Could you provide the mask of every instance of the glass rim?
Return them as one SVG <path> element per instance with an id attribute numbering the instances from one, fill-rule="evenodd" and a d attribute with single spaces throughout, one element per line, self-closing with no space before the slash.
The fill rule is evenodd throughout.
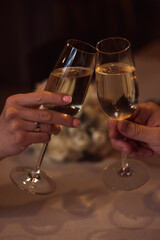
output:
<path id="1" fill-rule="evenodd" d="M 69 39 L 68 39 L 66 43 L 67 44 L 68 44 L 72 47 L 78 50 L 79 51 L 89 54 L 93 55 L 97 53 L 96 48 L 92 45 L 84 41 L 76 39 L 71 39 L 73 38 Z M 78 42 L 92 49 L 92 52 L 87 51 L 79 49 L 78 47 L 74 46 L 73 42 L 77 42 L 78 44 Z"/>
<path id="2" fill-rule="evenodd" d="M 108 37 L 110 38 L 106 38 L 99 41 L 96 45 L 96 50 L 101 53 L 110 55 L 123 53 L 123 52 L 127 51 L 130 47 L 131 45 L 129 40 L 123 37 Z M 120 39 L 118 40 L 124 40 L 127 44 L 128 42 L 128 46 L 123 49 L 119 51 L 115 51 L 111 52 L 99 50 L 98 47 L 99 44 L 107 40 L 112 40 L 111 39 L 116 40 Z"/>

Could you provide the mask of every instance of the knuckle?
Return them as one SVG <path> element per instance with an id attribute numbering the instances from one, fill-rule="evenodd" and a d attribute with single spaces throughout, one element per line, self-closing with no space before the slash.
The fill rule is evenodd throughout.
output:
<path id="1" fill-rule="evenodd" d="M 143 127 L 142 129 L 141 125 L 136 124 L 134 125 L 135 127 L 133 133 L 133 137 L 141 137 L 143 134 Z"/>
<path id="2" fill-rule="evenodd" d="M 18 110 L 14 107 L 8 107 L 5 111 L 5 118 L 9 120 L 15 118 L 18 114 Z"/>
<path id="3" fill-rule="evenodd" d="M 53 117 L 52 118 L 52 113 L 48 111 L 44 110 L 40 110 L 40 120 L 46 122 L 50 122 L 51 121 Z"/>
<path id="4" fill-rule="evenodd" d="M 14 96 L 16 95 L 11 95 L 13 96 L 9 96 L 6 101 L 6 105 L 9 106 L 13 104 L 14 102 Z"/>
<path id="5" fill-rule="evenodd" d="M 9 96 L 6 100 L 6 105 L 9 106 L 14 105 L 16 103 L 16 99 L 24 95 L 22 94 L 16 94 Z"/>
<path id="6" fill-rule="evenodd" d="M 18 121 L 14 119 L 14 121 L 13 119 L 10 123 L 10 126 L 12 130 L 16 130 L 19 129 L 19 122 Z"/>
<path id="7" fill-rule="evenodd" d="M 41 92 L 36 92 L 36 94 L 34 96 L 34 100 L 37 104 L 38 105 L 43 103 L 43 93 Z"/>
<path id="8" fill-rule="evenodd" d="M 68 115 L 65 115 L 62 120 L 62 125 L 69 127 L 72 127 L 73 125 L 74 118 Z"/>

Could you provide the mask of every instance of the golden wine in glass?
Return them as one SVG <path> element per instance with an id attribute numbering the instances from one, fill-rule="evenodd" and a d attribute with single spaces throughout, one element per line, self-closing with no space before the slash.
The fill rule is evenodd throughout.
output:
<path id="1" fill-rule="evenodd" d="M 110 117 L 121 121 L 130 117 L 137 107 L 139 94 L 138 89 L 138 83 L 136 75 L 136 71 L 133 57 L 131 49 L 130 43 L 127 39 L 118 37 L 111 37 L 98 42 L 96 47 L 97 51 L 96 76 L 97 93 L 99 102 L 105 114 Z M 105 184 L 114 190 L 129 190 L 137 188 L 143 185 L 147 181 L 149 177 L 149 173 L 148 169 L 144 163 L 140 161 L 128 159 L 126 154 L 122 151 L 122 162 L 120 161 L 116 162 L 105 168 L 103 176 L 103 180 Z"/>
<path id="2" fill-rule="evenodd" d="M 66 43 L 62 52 L 52 72 L 51 72 L 45 87 L 45 91 L 64 93 L 72 96 L 72 102 L 65 106 L 58 106 L 50 105 L 40 106 L 43 108 L 52 110 L 56 111 L 73 116 L 75 116 L 80 110 L 85 99 L 88 89 L 95 67 L 96 49 L 88 43 L 73 39 L 69 39 Z M 56 188 L 56 184 L 54 180 L 48 176 L 45 172 L 41 170 L 41 166 L 48 144 L 43 144 L 36 166 L 34 168 L 28 167 L 19 167 L 12 170 L 10 174 L 11 179 L 16 185 L 22 189 L 34 194 L 48 194 L 54 192 Z"/>

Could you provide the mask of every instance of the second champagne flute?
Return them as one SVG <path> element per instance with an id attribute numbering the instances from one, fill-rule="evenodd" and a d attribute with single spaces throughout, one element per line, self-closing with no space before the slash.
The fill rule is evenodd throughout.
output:
<path id="1" fill-rule="evenodd" d="M 113 37 L 102 40 L 98 43 L 96 47 L 98 55 L 97 54 L 96 74 L 96 78 L 98 99 L 101 106 L 106 115 L 114 119 L 123 120 L 129 118 L 135 110 L 138 103 L 138 84 L 136 76 L 135 66 L 134 61 L 131 50 L 130 43 L 127 39 L 118 37 Z M 146 166 L 143 162 L 135 160 L 128 160 L 126 154 L 122 152 L 122 160 L 112 164 L 110 166 L 106 167 L 103 175 L 103 179 L 105 184 L 110 187 L 114 190 L 129 190 L 137 188 L 141 186 L 148 180 L 149 176 L 148 168 Z"/>
<path id="2" fill-rule="evenodd" d="M 65 93 L 72 96 L 72 101 L 69 105 L 61 106 L 50 105 L 40 106 L 43 108 L 52 110 L 60 112 L 64 114 L 75 116 L 80 110 L 85 99 L 88 89 L 94 70 L 95 65 L 96 49 L 90 45 L 82 41 L 71 39 L 67 41 L 65 46 L 53 70 L 50 74 L 49 78 L 45 87 L 45 91 Z M 28 167 L 19 167 L 12 170 L 10 175 L 11 179 L 16 185 L 22 189 L 34 194 L 48 194 L 54 192 L 56 187 L 55 181 L 51 178 L 47 176 L 45 172 L 40 169 L 45 152 L 48 144 L 44 144 L 43 146 L 36 165 L 34 168 Z"/>

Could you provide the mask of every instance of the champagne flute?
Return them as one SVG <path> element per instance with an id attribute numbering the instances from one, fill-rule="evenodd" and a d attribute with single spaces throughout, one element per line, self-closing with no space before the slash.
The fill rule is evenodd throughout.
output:
<path id="1" fill-rule="evenodd" d="M 80 110 L 85 99 L 90 82 L 91 81 L 95 66 L 96 49 L 89 44 L 82 41 L 77 40 L 73 39 L 69 39 L 66 43 L 62 52 L 52 72 L 51 72 L 45 87 L 45 91 L 65 93 L 72 96 L 72 101 L 69 105 L 61 106 L 49 105 L 41 106 L 41 108 L 49 109 L 73 116 L 75 116 Z M 22 189 L 34 194 L 42 194 L 40 195 L 48 194 L 54 192 L 56 188 L 56 184 L 54 180 L 48 176 L 45 172 L 40 169 L 48 144 L 43 144 L 36 166 L 34 168 L 28 167 L 19 167 L 12 170 L 10 175 L 11 179 L 16 185 Z"/>
<path id="2" fill-rule="evenodd" d="M 121 121 L 130 117 L 135 110 L 138 103 L 138 84 L 136 76 L 135 66 L 134 61 L 132 54 L 130 43 L 127 39 L 119 37 L 112 37 L 99 41 L 96 46 L 97 52 L 96 75 L 97 94 L 99 102 L 105 114 L 110 117 Z M 105 184 L 114 190 L 129 190 L 137 188 L 143 185 L 147 181 L 149 177 L 149 173 L 148 169 L 145 164 L 140 161 L 136 160 L 128 160 L 126 154 L 122 151 L 122 162 L 118 161 L 105 168 L 103 176 L 103 180 Z"/>

